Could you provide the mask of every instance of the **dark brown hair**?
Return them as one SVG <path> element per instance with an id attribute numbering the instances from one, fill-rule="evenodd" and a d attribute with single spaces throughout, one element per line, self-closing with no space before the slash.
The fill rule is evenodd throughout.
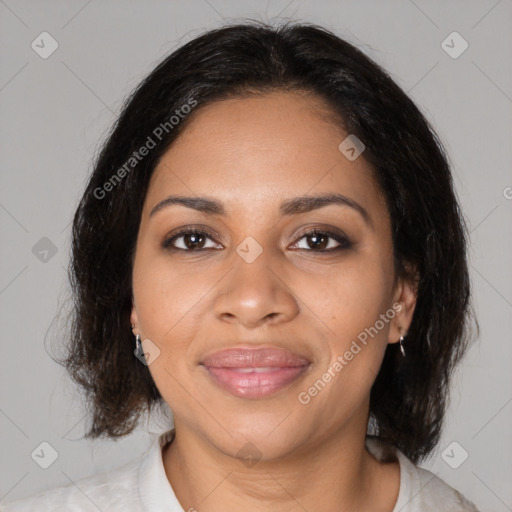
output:
<path id="1" fill-rule="evenodd" d="M 134 340 L 130 324 L 133 259 L 143 204 L 151 176 L 160 158 L 201 107 L 214 101 L 276 90 L 305 91 L 321 97 L 342 122 L 344 131 L 356 135 L 366 146 L 364 154 L 386 198 L 392 225 L 396 276 L 414 279 L 407 266 L 418 271 L 416 308 L 406 341 L 407 356 L 403 359 L 396 344 L 388 344 L 383 363 L 370 395 L 370 426 L 373 434 L 399 448 L 415 463 L 426 457 L 438 443 L 447 402 L 450 376 L 469 343 L 470 285 L 466 255 L 467 230 L 453 188 L 452 176 L 442 145 L 421 112 L 385 71 L 354 46 L 325 29 L 311 24 L 287 23 L 277 27 L 255 22 L 227 26 L 204 33 L 173 52 L 150 73 L 129 97 L 100 152 L 73 221 L 72 252 L 69 274 L 74 298 L 70 342 L 63 364 L 86 395 L 91 424 L 85 437 L 122 436 L 133 431 L 142 413 L 164 403 L 147 367 L 134 356 Z M 157 144 L 144 158 L 130 161 L 151 136 Z M 170 121 L 171 116 L 179 116 L 179 122 Z M 194 105 L 192 111 L 185 109 L 183 105 Z"/>

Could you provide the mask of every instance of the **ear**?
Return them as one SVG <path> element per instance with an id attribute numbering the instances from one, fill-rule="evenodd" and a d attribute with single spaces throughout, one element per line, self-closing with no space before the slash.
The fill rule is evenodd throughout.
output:
<path id="1" fill-rule="evenodd" d="M 418 288 L 419 276 L 416 271 L 413 281 L 402 278 L 398 278 L 394 292 L 392 305 L 396 312 L 396 314 L 390 322 L 389 339 L 389 343 L 398 343 L 400 336 L 405 336 L 409 330 L 416 304 Z"/>
<path id="2" fill-rule="evenodd" d="M 134 333 L 138 332 L 138 317 L 133 296 L 132 294 L 132 307 L 130 316 L 130 320 L 131 326 L 135 326 L 131 329 Z"/>

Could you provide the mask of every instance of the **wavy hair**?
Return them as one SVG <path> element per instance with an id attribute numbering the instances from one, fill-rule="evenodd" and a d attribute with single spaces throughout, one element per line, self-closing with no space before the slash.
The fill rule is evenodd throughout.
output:
<path id="1" fill-rule="evenodd" d="M 161 61 L 129 96 L 98 155 L 73 220 L 71 258 L 68 272 L 73 296 L 69 343 L 63 364 L 84 393 L 91 423 L 86 438 L 127 436 L 136 426 L 141 414 L 165 403 L 145 365 L 134 356 L 134 340 L 130 324 L 133 261 L 142 208 L 152 173 L 164 153 L 202 107 L 214 101 L 279 90 L 308 92 L 323 99 L 342 129 L 356 135 L 366 146 L 364 155 L 385 197 L 391 220 L 396 276 L 416 282 L 417 303 L 406 341 L 407 357 L 401 358 L 397 344 L 389 344 L 370 394 L 370 428 L 373 434 L 399 448 L 415 463 L 428 456 L 439 440 L 448 399 L 450 377 L 469 343 L 470 287 L 466 249 L 468 233 L 456 196 L 447 156 L 435 132 L 415 104 L 379 65 L 354 46 L 326 29 L 312 24 L 288 22 L 276 27 L 253 21 L 216 28 L 192 39 Z M 150 136 L 158 144 L 142 158 L 131 161 Z M 179 123 L 170 122 L 171 116 L 179 116 Z"/>

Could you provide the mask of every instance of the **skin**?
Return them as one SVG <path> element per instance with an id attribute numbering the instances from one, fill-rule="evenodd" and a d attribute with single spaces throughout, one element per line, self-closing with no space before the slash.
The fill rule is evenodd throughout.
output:
<path id="1" fill-rule="evenodd" d="M 399 467 L 397 462 L 380 463 L 365 448 L 370 392 L 388 343 L 396 343 L 409 327 L 417 298 L 412 284 L 395 278 L 390 220 L 382 194 L 363 155 L 350 162 L 337 147 L 349 135 L 327 117 L 326 105 L 316 96 L 286 92 L 275 92 L 255 97 L 219 101 L 197 110 L 189 125 L 161 159 L 151 179 L 142 214 L 133 269 L 133 332 L 151 340 L 161 352 L 148 368 L 162 396 L 173 412 L 176 432 L 175 440 L 163 449 L 163 464 L 168 478 L 184 510 L 213 511 L 257 511 L 352 510 L 392 511 L 399 493 Z M 274 346 L 293 350 L 313 361 L 309 369 L 298 381 L 270 396 L 253 400 L 236 397 L 217 387 L 199 362 L 207 352 L 237 346 Z M 354 339 L 398 302 L 402 308 L 306 406 L 298 401 L 298 394 L 313 385 L 348 349 Z M 366 208 L 371 225 L 352 207 L 333 204 L 308 212 L 283 217 L 279 212 L 281 202 L 294 196 L 342 193 Z M 170 205 L 150 217 L 151 208 L 170 195 L 203 196 L 223 202 L 226 216 L 207 214 L 179 205 Z M 301 236 L 302 229 L 342 230 L 353 246 L 322 255 L 310 236 Z M 175 253 L 160 245 L 180 228 L 200 225 L 215 235 L 201 242 L 189 237 L 177 239 Z M 235 250 L 250 235 L 264 251 L 249 264 Z M 250 468 L 237 453 L 249 442 L 260 458 Z M 340 246 L 336 239 L 330 238 L 319 249 Z M 191 249 L 184 250 L 186 240 L 195 242 Z"/>

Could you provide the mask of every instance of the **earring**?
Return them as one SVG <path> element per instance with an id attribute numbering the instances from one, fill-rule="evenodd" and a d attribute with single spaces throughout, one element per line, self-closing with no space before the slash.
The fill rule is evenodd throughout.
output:
<path id="1" fill-rule="evenodd" d="M 403 342 L 405 338 L 404 336 L 400 336 L 399 342 L 400 344 L 400 349 L 403 357 L 405 357 L 405 352 L 402 342 L 403 344 Z"/>
<path id="2" fill-rule="evenodd" d="M 136 334 L 135 339 L 136 337 L 136 353 L 140 355 L 143 354 L 141 341 L 140 338 L 140 334 Z"/>

